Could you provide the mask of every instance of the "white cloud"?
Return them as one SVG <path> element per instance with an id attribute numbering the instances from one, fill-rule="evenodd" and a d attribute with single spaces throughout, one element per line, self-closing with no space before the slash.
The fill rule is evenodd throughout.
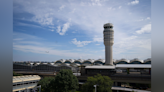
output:
<path id="1" fill-rule="evenodd" d="M 146 49 L 151 50 L 151 39 L 147 39 L 145 40 L 137 42 L 139 43 L 139 47 Z"/>
<path id="2" fill-rule="evenodd" d="M 139 3 L 139 0 L 134 0 L 136 1 L 129 2 L 128 5 L 135 5 Z"/>
<path id="3" fill-rule="evenodd" d="M 105 49 L 101 50 L 101 51 L 105 52 Z"/>
<path id="4" fill-rule="evenodd" d="M 150 20 L 150 17 L 145 18 L 148 20 Z"/>
<path id="5" fill-rule="evenodd" d="M 16 50 L 25 52 L 29 52 L 41 54 L 46 54 L 59 56 L 66 57 L 78 58 L 79 56 L 86 57 L 89 55 L 85 53 L 79 53 L 81 54 L 74 52 L 73 52 L 70 50 L 65 50 L 55 49 L 53 48 L 58 46 L 62 47 L 59 45 L 57 45 L 53 43 L 49 42 L 42 42 L 37 40 L 41 40 L 43 41 L 46 39 L 39 38 L 35 36 L 27 35 L 29 34 L 18 33 L 14 33 L 13 38 L 14 36 L 13 45 L 13 49 Z M 46 53 L 46 51 L 49 51 L 49 53 Z"/>
<path id="6" fill-rule="evenodd" d="M 91 5 L 95 6 L 94 5 L 102 6 L 102 3 L 101 5 L 100 0 L 90 0 L 92 1 Z"/>
<path id="7" fill-rule="evenodd" d="M 63 26 L 62 33 L 64 34 L 70 26 L 70 23 L 65 23 Z"/>
<path id="8" fill-rule="evenodd" d="M 139 56 L 141 56 L 140 59 L 142 58 L 149 57 L 150 57 L 151 53 L 151 39 L 144 39 L 142 37 L 140 38 L 134 35 L 129 37 L 124 37 L 118 41 L 114 43 L 113 48 L 113 54 L 115 55 L 112 55 L 116 58 L 120 57 L 121 58 L 126 57 L 127 54 L 128 58 L 135 58 Z M 141 38 L 143 40 L 140 40 Z M 125 56 L 122 56 L 123 55 Z"/>
<path id="9" fill-rule="evenodd" d="M 130 49 L 134 47 L 135 45 L 135 41 L 136 43 L 135 38 L 136 40 L 137 36 L 131 36 L 129 37 L 125 37 L 114 43 L 114 47 L 112 48 L 114 48 L 114 52 L 115 54 L 119 54 L 123 52 L 125 52 Z"/>
<path id="10" fill-rule="evenodd" d="M 119 51 L 124 52 L 128 51 L 123 49 L 126 47 L 126 46 L 130 48 L 135 49 L 134 41 L 135 42 L 140 41 L 150 38 L 141 39 L 142 37 L 136 41 L 130 40 L 125 45 L 119 41 L 122 39 L 127 38 L 132 35 L 130 34 L 136 32 L 136 28 L 140 28 L 144 25 L 149 23 L 150 21 L 135 22 L 134 19 L 138 19 L 142 18 L 146 19 L 149 13 L 149 8 L 144 8 L 146 9 L 144 13 L 140 11 L 143 7 L 144 6 L 149 7 L 149 4 L 145 4 L 141 3 L 143 5 L 139 6 L 136 6 L 135 10 L 132 8 L 128 6 L 123 6 L 124 2 L 119 2 L 115 1 L 113 2 L 109 1 L 105 2 L 99 1 L 102 6 L 101 7 L 97 5 L 92 5 L 90 1 L 82 1 L 80 6 L 80 2 L 70 2 L 72 1 L 67 2 L 63 1 L 57 2 L 52 0 L 51 2 L 39 3 L 37 2 L 42 2 L 44 1 L 34 0 L 28 0 L 24 1 L 20 0 L 15 0 L 14 2 L 14 6 L 20 5 L 24 8 L 22 8 L 18 10 L 17 8 L 17 12 L 24 12 L 31 14 L 33 18 L 33 20 L 36 19 L 35 23 L 36 22 L 40 24 L 45 26 L 49 26 L 53 24 L 57 29 L 56 31 L 60 34 L 64 34 L 66 33 L 62 32 L 63 26 L 62 22 L 63 23 L 67 23 L 68 18 L 71 18 L 71 24 L 75 25 L 75 28 L 77 28 L 82 31 L 77 32 L 84 34 L 84 37 L 89 35 L 89 37 L 94 38 L 93 41 L 96 42 L 103 42 L 103 24 L 110 22 L 114 24 L 114 31 L 115 31 L 114 35 L 114 39 L 115 43 L 114 43 L 113 47 L 122 46 L 119 50 L 115 49 L 115 50 Z M 62 5 L 66 6 L 65 7 L 64 9 L 63 7 L 61 12 L 57 12 Z M 137 4 L 140 2 L 137 0 L 135 0 L 135 3 L 130 2 L 130 4 Z M 73 13 L 69 13 L 75 9 L 77 10 Z M 117 8 L 117 12 L 113 11 L 115 7 L 116 10 Z M 121 9 L 118 9 L 119 6 L 122 6 Z M 124 33 L 126 35 L 118 35 Z M 90 2 L 91 6 L 88 6 Z M 14 7 L 14 13 L 16 9 Z M 99 35 L 96 38 L 95 35 Z M 132 14 L 130 16 L 129 12 L 130 13 Z M 58 21 L 56 20 L 60 20 L 60 22 Z M 128 22 L 124 22 L 127 21 L 128 19 Z M 95 2 L 97 1 L 92 1 Z M 137 35 L 140 36 L 142 35 Z M 134 47 L 129 47 L 132 46 Z M 145 51 L 144 49 L 143 52 Z"/>
<path id="11" fill-rule="evenodd" d="M 72 33 L 77 33 L 77 30 L 73 30 L 75 31 L 72 31 Z"/>
<path id="12" fill-rule="evenodd" d="M 128 20 L 132 22 L 128 22 L 125 24 L 130 26 L 128 27 L 133 27 L 137 24 L 133 25 L 134 23 L 130 20 L 137 19 L 138 15 L 138 12 L 133 11 L 133 16 L 127 15 L 130 12 L 126 10 L 130 8 L 126 6 L 125 6 L 116 12 L 112 10 L 114 10 L 119 7 L 120 6 L 122 6 L 122 3 L 118 2 L 112 2 L 110 4 L 110 8 L 108 2 L 110 2 L 110 1 L 99 0 L 85 1 L 78 3 L 80 2 L 66 2 L 62 1 L 58 2 L 53 1 L 44 3 L 37 3 L 42 1 L 29 1 L 31 0 L 26 1 L 16 0 L 18 1 L 14 1 L 14 5 L 18 5 L 20 4 L 23 8 L 22 12 L 23 11 L 31 14 L 34 15 L 33 20 L 38 23 L 45 26 L 48 25 L 60 25 L 62 28 L 61 23 L 66 22 L 69 18 L 73 19 L 71 20 L 71 24 L 75 25 L 86 33 L 86 34 L 91 33 L 93 36 L 97 34 L 102 35 L 102 32 L 99 30 L 103 30 L 103 24 L 109 22 L 109 19 L 111 22 L 115 22 L 115 27 L 121 27 L 118 25 L 122 23 L 126 20 Z M 102 7 L 96 6 L 98 5 L 91 6 L 87 5 L 92 2 L 95 3 L 101 3 L 102 5 Z M 56 13 L 59 9 L 59 7 L 65 11 L 61 12 Z M 72 11 L 76 10 L 76 12 L 72 13 L 69 12 L 74 12 Z M 85 7 L 80 5 L 80 4 L 85 5 Z M 117 7 L 114 6 L 118 5 L 119 3 L 119 6 Z M 60 21 L 61 22 L 57 23 L 59 19 Z M 108 11 L 106 10 L 110 10 L 112 11 Z M 62 8 L 63 6 L 64 8 L 64 9 Z M 32 4 L 27 4 L 30 3 Z M 70 5 L 71 3 L 71 7 Z"/>
<path id="13" fill-rule="evenodd" d="M 49 30 L 53 32 L 55 30 L 51 29 L 53 30 Z"/>
<path id="14" fill-rule="evenodd" d="M 93 40 L 95 42 L 103 42 L 103 38 L 99 37 L 94 37 Z"/>
<path id="15" fill-rule="evenodd" d="M 140 20 L 135 20 L 138 21 L 143 21 L 143 19 L 138 19 Z"/>
<path id="16" fill-rule="evenodd" d="M 13 34 L 13 39 L 15 39 L 19 40 L 17 39 L 22 40 L 27 40 L 27 39 L 31 40 L 35 39 L 36 40 L 45 40 L 39 37 L 27 34 L 23 33 L 15 32 Z"/>
<path id="17" fill-rule="evenodd" d="M 106 9 L 109 11 L 112 10 L 115 10 L 115 8 L 111 7 Z"/>
<path id="18" fill-rule="evenodd" d="M 132 40 L 137 38 L 137 36 L 131 36 L 127 38 L 122 39 L 125 41 L 127 41 Z"/>
<path id="19" fill-rule="evenodd" d="M 72 41 L 73 44 L 77 45 L 77 47 L 82 47 L 86 45 L 87 45 L 93 41 L 77 41 L 77 39 L 75 37 Z"/>
<path id="20" fill-rule="evenodd" d="M 61 29 L 61 27 L 59 25 L 57 28 L 57 33 L 60 33 Z"/>
<path id="21" fill-rule="evenodd" d="M 84 6 L 89 5 L 87 3 L 83 2 L 80 3 L 81 6 Z"/>
<path id="22" fill-rule="evenodd" d="M 17 38 L 13 39 L 15 41 L 19 41 L 24 39 L 22 38 Z"/>
<path id="23" fill-rule="evenodd" d="M 54 25 L 53 22 L 53 18 L 49 16 L 42 16 L 44 17 L 38 16 L 36 16 L 31 19 L 36 22 L 37 22 L 42 25 L 47 25 L 45 26 L 50 25 Z"/>
<path id="24" fill-rule="evenodd" d="M 119 6 L 119 8 L 120 10 L 122 6 Z"/>
<path id="25" fill-rule="evenodd" d="M 101 44 L 97 44 L 95 45 L 99 45 Z"/>
<path id="26" fill-rule="evenodd" d="M 64 24 L 63 25 L 62 31 L 60 26 L 57 27 L 57 33 L 61 34 L 59 35 L 64 35 L 70 26 L 70 23 L 68 22 Z"/>
<path id="27" fill-rule="evenodd" d="M 41 43 L 33 41 L 20 41 L 16 43 L 22 44 L 31 45 L 29 44 L 34 45 L 41 45 Z"/>
<path id="28" fill-rule="evenodd" d="M 63 6 L 59 7 L 59 11 L 61 11 L 64 7 L 65 9 L 65 5 L 61 5 Z"/>
<path id="29" fill-rule="evenodd" d="M 61 56 L 74 57 L 72 58 L 79 57 L 80 55 L 84 56 L 87 56 L 87 53 L 86 55 L 84 54 L 75 53 L 67 50 L 58 50 L 50 48 L 40 46 L 26 45 L 22 45 L 14 44 L 13 47 L 14 50 L 17 50 L 25 52 L 29 52 L 41 54 L 47 54 Z M 49 51 L 49 53 L 44 52 L 46 51 Z"/>
<path id="30" fill-rule="evenodd" d="M 75 8 L 70 12 L 73 13 L 74 13 L 76 9 Z"/>
<path id="31" fill-rule="evenodd" d="M 141 29 L 136 31 L 137 34 L 150 33 L 151 31 L 151 24 L 146 24 L 148 25 L 143 26 Z"/>
<path id="32" fill-rule="evenodd" d="M 148 17 L 144 19 L 135 20 L 138 21 L 149 20 L 150 20 L 150 17 Z"/>
<path id="33" fill-rule="evenodd" d="M 132 13 L 129 13 L 130 16 Z"/>
<path id="34" fill-rule="evenodd" d="M 41 26 L 37 26 L 37 25 L 30 24 L 19 22 L 18 25 L 23 26 L 28 26 L 32 27 L 43 28 Z"/>

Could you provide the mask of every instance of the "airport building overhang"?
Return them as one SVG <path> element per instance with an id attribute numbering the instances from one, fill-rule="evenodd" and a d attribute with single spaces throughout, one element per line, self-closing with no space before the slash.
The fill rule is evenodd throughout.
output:
<path id="1" fill-rule="evenodd" d="M 85 69 L 115 69 L 115 68 L 114 64 L 113 66 L 86 66 Z"/>
<path id="2" fill-rule="evenodd" d="M 116 68 L 151 68 L 151 64 L 118 64 L 117 63 Z"/>

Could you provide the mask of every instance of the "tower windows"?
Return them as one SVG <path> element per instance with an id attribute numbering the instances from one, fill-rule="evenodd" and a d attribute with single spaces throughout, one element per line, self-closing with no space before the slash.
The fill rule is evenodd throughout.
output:
<path id="1" fill-rule="evenodd" d="M 104 27 L 105 29 L 109 28 L 113 28 L 113 26 L 108 26 Z"/>

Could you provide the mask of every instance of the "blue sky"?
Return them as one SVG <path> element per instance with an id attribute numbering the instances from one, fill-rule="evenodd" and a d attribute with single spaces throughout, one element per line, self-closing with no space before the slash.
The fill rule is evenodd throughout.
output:
<path id="1" fill-rule="evenodd" d="M 151 58 L 151 0 L 14 0 L 13 3 L 13 61 L 55 61 L 61 59 L 105 59 L 105 47 L 103 43 L 103 24 L 110 22 L 114 25 L 114 34 L 113 57 L 115 59 L 119 59 L 123 58 L 130 59 L 136 58 L 143 59 Z"/>

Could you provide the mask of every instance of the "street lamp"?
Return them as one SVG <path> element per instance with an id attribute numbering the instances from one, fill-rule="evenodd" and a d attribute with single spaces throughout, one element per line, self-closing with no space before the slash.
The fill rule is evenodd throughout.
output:
<path id="1" fill-rule="evenodd" d="M 41 84 L 39 87 L 39 92 L 41 92 Z"/>
<path id="2" fill-rule="evenodd" d="M 95 92 L 96 92 L 96 88 L 98 85 L 97 83 L 96 85 L 92 85 L 95 87 Z"/>
<path id="3" fill-rule="evenodd" d="M 96 86 L 98 85 L 94 85 L 95 89 L 95 92 L 96 92 Z"/>

